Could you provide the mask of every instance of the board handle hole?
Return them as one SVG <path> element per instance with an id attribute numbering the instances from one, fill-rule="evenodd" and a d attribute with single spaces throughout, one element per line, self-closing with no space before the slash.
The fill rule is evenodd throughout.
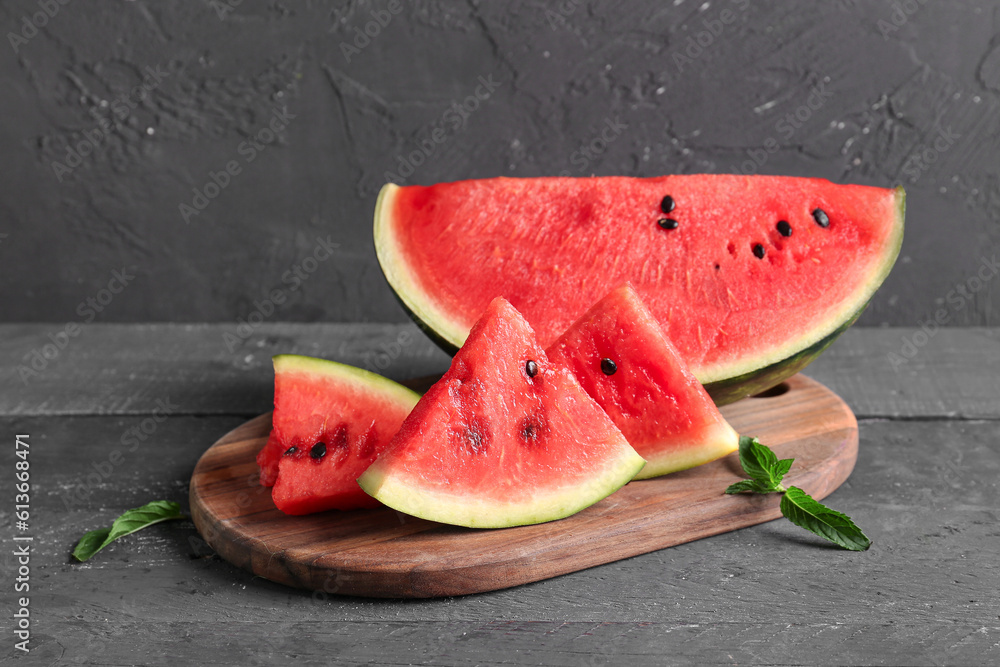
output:
<path id="1" fill-rule="evenodd" d="M 790 390 L 788 383 L 782 382 L 769 389 L 754 395 L 750 398 L 770 398 L 780 396 L 786 393 Z"/>

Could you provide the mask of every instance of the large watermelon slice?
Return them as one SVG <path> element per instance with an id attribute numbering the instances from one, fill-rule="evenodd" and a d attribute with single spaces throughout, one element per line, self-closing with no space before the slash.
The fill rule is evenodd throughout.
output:
<path id="1" fill-rule="evenodd" d="M 595 305 L 569 328 L 547 351 L 550 362 L 570 368 L 584 389 L 606 412 L 633 447 L 648 462 L 635 478 L 650 478 L 700 465 L 738 449 L 739 436 L 725 420 L 703 387 L 691 373 L 632 287 L 627 284 L 615 290 Z"/>
<path id="2" fill-rule="evenodd" d="M 903 237 L 904 191 L 831 183 L 824 180 L 774 176 L 682 175 L 651 178 L 604 177 L 471 180 L 430 186 L 384 186 L 376 206 L 374 232 L 377 255 L 389 283 L 411 315 L 447 349 L 460 347 L 475 320 L 494 296 L 503 295 L 533 324 L 543 345 L 549 345 L 578 317 L 614 287 L 630 280 L 683 358 L 719 405 L 764 390 L 804 367 L 858 316 L 893 265 Z"/>
<path id="3" fill-rule="evenodd" d="M 602 499 L 632 479 L 644 463 L 599 406 L 583 391 L 568 369 L 551 364 L 524 318 L 504 299 L 493 300 L 456 355 L 447 373 L 423 396 L 383 454 L 358 480 L 361 487 L 381 502 L 407 514 L 446 523 L 479 528 L 492 528 L 537 523 L 563 518 Z"/>
<path id="4" fill-rule="evenodd" d="M 273 486 L 272 497 L 277 508 L 288 514 L 300 515 L 331 509 L 349 509 L 378 506 L 377 502 L 358 487 L 356 479 L 385 448 L 419 398 L 418 394 L 388 379 L 362 369 L 326 360 L 294 355 L 274 356 L 275 388 L 273 427 L 268 441 L 257 456 L 262 485 Z"/>

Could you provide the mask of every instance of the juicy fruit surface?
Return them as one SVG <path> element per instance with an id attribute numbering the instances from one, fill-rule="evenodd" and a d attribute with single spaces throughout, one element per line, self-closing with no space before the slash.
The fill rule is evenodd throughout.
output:
<path id="1" fill-rule="evenodd" d="M 738 449 L 739 436 L 725 420 L 705 390 L 689 370 L 631 286 L 625 285 L 615 290 L 595 305 L 569 328 L 547 351 L 550 361 L 570 369 L 588 394 L 601 406 L 635 449 L 648 462 L 636 478 L 649 478 L 693 467 L 716 459 Z"/>
<path id="2" fill-rule="evenodd" d="M 823 340 L 862 308 L 891 269 L 902 239 L 903 191 L 832 183 L 824 180 L 773 176 L 691 175 L 640 179 L 620 177 L 469 180 L 432 186 L 384 187 L 376 212 L 375 234 L 380 263 L 393 289 L 416 318 L 451 345 L 460 345 L 476 317 L 495 296 L 504 295 L 535 326 L 542 345 L 549 345 L 577 318 L 615 286 L 630 281 L 701 383 L 722 381 L 777 363 Z M 669 194 L 674 204 L 667 214 L 663 199 Z"/>
<path id="3" fill-rule="evenodd" d="M 274 357 L 275 375 L 275 404 L 272 433 L 257 458 L 263 485 L 273 486 L 272 498 L 279 509 L 288 514 L 304 514 L 331 509 L 348 509 L 378 506 L 377 502 L 361 490 L 355 481 L 386 446 L 419 398 L 418 394 L 381 376 L 335 362 L 292 355 Z"/>
<path id="4" fill-rule="evenodd" d="M 424 395 L 384 453 L 358 480 L 363 489 L 384 503 L 403 512 L 431 520 L 472 527 L 500 527 L 537 523 L 565 517 L 602 499 L 630 480 L 644 463 L 598 405 L 586 395 L 568 370 L 551 364 L 526 321 L 504 299 L 493 300 L 456 355 L 448 372 Z"/>

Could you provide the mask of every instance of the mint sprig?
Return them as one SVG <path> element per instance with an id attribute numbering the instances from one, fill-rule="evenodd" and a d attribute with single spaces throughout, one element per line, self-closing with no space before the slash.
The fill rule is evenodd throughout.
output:
<path id="1" fill-rule="evenodd" d="M 825 506 L 812 498 L 798 487 L 790 486 L 781 499 L 780 507 L 783 515 L 795 524 L 808 530 L 846 549 L 854 551 L 866 551 L 871 545 L 871 541 L 853 522 L 848 516 Z"/>
<path id="2" fill-rule="evenodd" d="M 73 557 L 82 562 L 87 560 L 109 544 L 120 538 L 157 523 L 168 520 L 190 518 L 181 512 L 180 506 L 177 502 L 160 500 L 151 502 L 141 507 L 128 510 L 116 519 L 110 528 L 103 528 L 90 531 L 82 537 L 72 553 Z"/>
<path id="3" fill-rule="evenodd" d="M 774 492 L 783 493 L 780 505 L 781 513 L 793 523 L 845 549 L 856 551 L 866 551 L 871 545 L 871 541 L 853 522 L 848 516 L 825 506 L 811 497 L 800 488 L 793 486 L 786 488 L 781 483 L 795 459 L 778 459 L 772 450 L 754 438 L 742 436 L 739 443 L 739 458 L 744 471 L 750 478 L 730 485 L 726 490 L 725 494 L 750 493 L 766 494 Z"/>

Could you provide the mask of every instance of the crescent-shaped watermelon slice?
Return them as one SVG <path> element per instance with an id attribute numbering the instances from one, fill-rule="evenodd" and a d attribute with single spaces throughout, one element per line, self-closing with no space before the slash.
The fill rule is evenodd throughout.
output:
<path id="1" fill-rule="evenodd" d="M 492 300 L 443 377 L 425 393 L 384 452 L 358 480 L 361 487 L 379 501 L 401 512 L 439 522 L 478 528 L 494 528 L 539 523 L 566 517 L 604 498 L 631 480 L 645 464 L 604 412 L 584 391 L 567 368 L 550 363 L 525 319 L 503 298 Z"/>
<path id="2" fill-rule="evenodd" d="M 488 179 L 420 186 L 385 185 L 376 205 L 374 231 L 376 251 L 387 280 L 410 315 L 451 353 L 463 343 L 473 323 L 495 296 L 505 296 L 530 322 L 546 347 L 593 304 L 617 286 L 630 281 L 691 370 L 719 405 L 765 390 L 804 367 L 856 319 L 891 269 L 903 239 L 904 191 L 834 183 L 819 179 L 771 176 L 681 175 L 650 178 L 625 177 Z"/>
<path id="3" fill-rule="evenodd" d="M 633 447 L 648 462 L 635 478 L 651 478 L 703 464 L 729 454 L 738 448 L 739 436 L 723 417 L 703 387 L 691 373 L 631 285 L 627 284 L 613 291 L 589 310 L 546 350 L 550 361 L 571 369 L 582 387 L 605 411 Z"/>

